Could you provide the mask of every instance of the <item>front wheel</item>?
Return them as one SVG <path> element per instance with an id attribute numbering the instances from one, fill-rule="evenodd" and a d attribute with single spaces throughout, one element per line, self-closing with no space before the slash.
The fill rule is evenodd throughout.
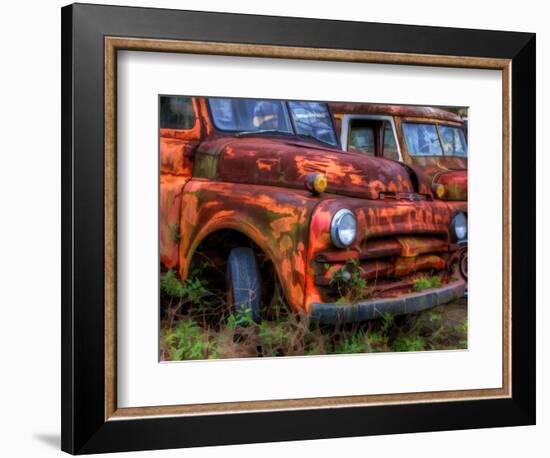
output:
<path id="1" fill-rule="evenodd" d="M 229 306 L 235 311 L 238 316 L 244 315 L 249 309 L 254 322 L 260 322 L 260 299 L 261 295 L 260 282 L 260 277 L 254 253 L 252 249 L 244 247 L 240 247 L 232 249 L 229 255 L 227 263 L 227 293 Z"/>

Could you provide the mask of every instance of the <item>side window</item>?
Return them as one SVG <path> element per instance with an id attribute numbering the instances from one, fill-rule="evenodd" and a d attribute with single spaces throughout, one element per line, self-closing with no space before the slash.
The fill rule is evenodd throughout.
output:
<path id="1" fill-rule="evenodd" d="M 361 152 L 370 156 L 375 156 L 375 132 L 373 127 L 353 127 L 352 125 L 350 132 L 348 151 Z"/>
<path id="2" fill-rule="evenodd" d="M 382 154 L 384 158 L 399 160 L 399 154 L 394 134 L 391 123 L 387 121 L 384 122 L 383 139 L 383 150 Z"/>
<path id="3" fill-rule="evenodd" d="M 195 116 L 192 98 L 179 96 L 160 96 L 160 128 L 173 129 L 192 129 L 195 123 Z"/>

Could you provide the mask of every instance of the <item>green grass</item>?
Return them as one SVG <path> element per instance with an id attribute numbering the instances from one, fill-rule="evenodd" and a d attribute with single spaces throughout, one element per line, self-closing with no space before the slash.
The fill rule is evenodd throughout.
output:
<path id="1" fill-rule="evenodd" d="M 391 350 L 397 352 L 417 351 L 421 351 L 425 349 L 425 344 L 424 340 L 421 336 L 417 335 L 408 336 L 404 335 L 396 338 L 393 342 L 391 346 Z"/>
<path id="2" fill-rule="evenodd" d="M 161 276 L 161 302 L 163 310 L 161 322 L 161 359 L 170 361 L 208 359 L 369 353 L 374 352 L 400 352 L 467 348 L 467 324 L 465 303 L 439 307 L 414 315 L 396 317 L 388 315 L 376 320 L 353 324 L 329 326 L 312 323 L 305 314 L 292 312 L 280 297 L 264 314 L 263 320 L 259 323 L 253 322 L 251 313 L 239 314 L 232 313 L 226 306 L 224 292 L 215 290 L 208 282 L 200 279 L 206 266 L 202 265 L 191 269 L 192 275 L 184 282 L 180 282 L 175 272 L 169 271 Z M 429 279 L 427 288 L 434 287 L 435 281 Z"/>
<path id="3" fill-rule="evenodd" d="M 438 276 L 429 276 L 427 277 L 420 278 L 414 281 L 414 287 L 415 291 L 419 292 L 428 289 L 441 287 L 441 282 Z"/>

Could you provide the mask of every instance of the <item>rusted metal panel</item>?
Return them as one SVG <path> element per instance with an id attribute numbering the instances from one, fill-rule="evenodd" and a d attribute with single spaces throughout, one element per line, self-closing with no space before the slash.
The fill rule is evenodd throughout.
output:
<path id="1" fill-rule="evenodd" d="M 366 262 L 360 264 L 360 274 L 363 279 L 372 279 L 390 274 L 394 269 L 394 265 L 391 261 L 378 260 Z M 319 275 L 316 275 L 314 282 L 316 286 L 329 286 L 331 285 L 336 274 L 341 271 L 341 269 L 345 268 L 345 264 L 339 263 L 331 265 Z"/>
<path id="2" fill-rule="evenodd" d="M 346 257 L 349 253 L 349 259 L 357 259 L 360 255 L 363 247 L 371 239 L 391 236 L 436 235 L 448 238 L 451 219 L 455 211 L 452 205 L 442 201 L 402 202 L 373 201 L 351 198 L 323 199 L 315 208 L 310 225 L 308 253 L 308 275 L 306 279 L 306 294 L 304 306 L 308 311 L 311 304 L 322 301 L 322 293 L 315 284 L 314 278 L 316 274 L 316 258 L 319 253 L 329 252 L 334 249 L 330 237 L 330 225 L 333 215 L 341 208 L 348 208 L 355 213 L 357 220 L 357 236 L 355 242 L 346 250 L 340 250 Z M 424 244 L 435 250 L 446 250 L 448 246 L 434 241 L 432 245 Z M 391 250 L 396 246 L 390 241 L 382 241 L 377 249 L 383 251 L 384 242 Z M 400 243 L 402 251 L 404 245 Z"/>
<path id="3" fill-rule="evenodd" d="M 404 277 L 420 270 L 426 270 L 439 271 L 445 269 L 447 265 L 447 261 L 441 256 L 433 254 L 427 254 L 414 257 L 400 257 L 362 262 L 359 264 L 360 276 L 366 280 L 380 280 L 380 285 L 386 286 L 382 277 Z M 343 268 L 345 268 L 345 264 L 341 263 L 336 263 L 331 265 L 320 274 L 315 276 L 314 282 L 316 286 L 330 286 L 336 274 Z M 412 280 L 406 283 L 407 288 L 412 285 Z M 377 284 L 373 283 L 373 289 L 378 291 Z M 401 287 L 405 286 L 404 282 Z M 385 290 L 390 289 L 386 287 Z"/>
<path id="4" fill-rule="evenodd" d="M 401 257 L 396 260 L 394 275 L 399 277 L 407 275 L 417 271 L 426 269 L 435 270 L 443 270 L 446 266 L 446 262 L 442 257 L 431 254 L 421 255 L 414 257 Z"/>
<path id="5" fill-rule="evenodd" d="M 380 192 L 415 192 L 408 174 L 404 168 L 392 161 L 372 158 L 356 153 L 343 153 L 306 142 L 288 139 L 255 138 L 225 139 L 209 142 L 207 152 L 204 147 L 199 148 L 204 155 L 215 156 L 219 155 L 219 164 L 216 169 L 218 179 L 227 182 L 247 184 L 258 184 L 290 188 L 303 189 L 307 175 L 314 172 L 325 174 L 328 182 L 327 192 L 349 196 L 361 197 L 367 199 L 378 199 Z"/>
<path id="6" fill-rule="evenodd" d="M 180 226 L 182 195 L 183 189 L 190 177 L 161 175 L 160 180 L 159 221 L 160 255 L 160 261 L 167 269 L 176 268 L 179 262 L 179 244 L 182 234 L 180 230 Z"/>
<path id="7" fill-rule="evenodd" d="M 440 172 L 434 175 L 433 182 L 443 184 L 446 190 L 445 197 L 446 200 L 455 201 L 467 201 L 468 191 L 468 181 L 467 172 L 463 170 L 456 171 Z"/>
<path id="8" fill-rule="evenodd" d="M 433 252 L 444 252 L 448 251 L 451 245 L 440 238 L 425 236 L 399 236 L 382 238 L 368 239 L 360 245 L 359 251 L 352 251 L 332 250 L 330 251 L 317 253 L 314 260 L 317 262 L 328 263 L 341 263 L 351 259 L 367 260 L 369 259 L 398 256 L 409 257 L 414 257 L 424 253 Z"/>
<path id="9" fill-rule="evenodd" d="M 446 121 L 462 123 L 460 116 L 448 111 L 433 107 L 427 107 L 403 105 L 370 104 L 358 103 L 331 102 L 328 106 L 332 112 L 338 114 L 376 115 L 385 115 L 405 117 L 414 117 L 429 118 Z"/>
<path id="10" fill-rule="evenodd" d="M 160 171 L 161 175 L 171 175 L 191 177 L 191 163 L 190 158 L 199 141 L 184 141 L 177 139 L 161 137 L 160 142 Z M 168 129 L 162 129 L 167 131 Z"/>
<path id="11" fill-rule="evenodd" d="M 160 179 L 159 202 L 159 239 L 160 259 L 162 264 L 169 269 L 177 267 L 179 262 L 179 242 L 182 236 L 180 230 L 181 206 L 183 189 L 185 185 L 192 177 L 192 156 L 201 139 L 201 123 L 198 114 L 199 104 L 195 99 L 194 103 L 195 113 L 195 125 L 190 129 L 183 130 L 160 128 L 159 133 L 159 157 Z"/>
<path id="12" fill-rule="evenodd" d="M 401 256 L 406 257 L 415 257 L 423 253 L 447 251 L 448 247 L 447 243 L 440 239 L 432 237 L 415 237 L 407 235 L 408 236 L 398 236 L 396 238 L 402 248 Z"/>
<path id="13" fill-rule="evenodd" d="M 234 229 L 249 237 L 272 261 L 277 272 L 286 299 L 294 310 L 298 310 L 302 307 L 306 272 L 306 252 L 308 236 L 308 224 L 311 211 L 319 201 L 306 191 L 292 190 L 264 186 L 246 185 L 207 181 L 193 181 L 187 184 L 182 201 L 181 228 L 182 238 L 179 251 L 181 277 L 185 279 L 191 258 L 199 243 L 209 234 L 220 229 Z"/>

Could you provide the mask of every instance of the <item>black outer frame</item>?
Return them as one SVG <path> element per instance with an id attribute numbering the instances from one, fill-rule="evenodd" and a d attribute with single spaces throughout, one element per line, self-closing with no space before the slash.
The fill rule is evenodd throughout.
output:
<path id="1" fill-rule="evenodd" d="M 62 7 L 62 388 L 62 450 L 74 454 L 356 436 L 535 424 L 535 201 L 535 34 L 525 33 L 339 21 L 80 4 Z M 105 36 L 153 38 L 377 51 L 512 59 L 512 227 L 519 228 L 512 231 L 512 398 L 502 399 L 340 408 L 104 421 L 104 40 Z"/>

